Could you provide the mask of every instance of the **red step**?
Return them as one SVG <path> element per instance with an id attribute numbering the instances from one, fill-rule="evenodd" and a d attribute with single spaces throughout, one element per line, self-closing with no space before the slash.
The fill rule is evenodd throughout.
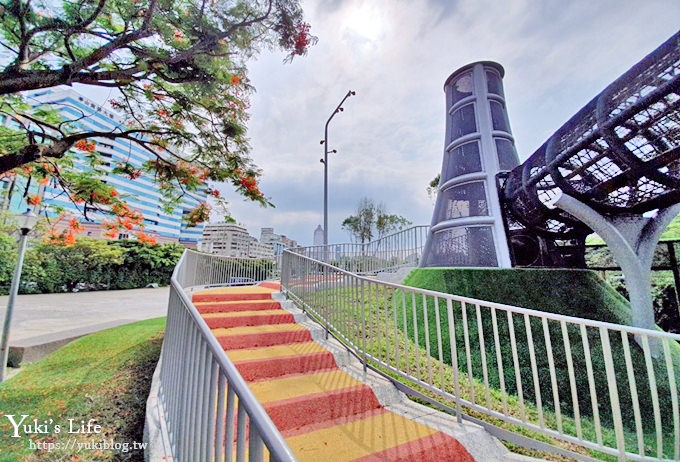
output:
<path id="1" fill-rule="evenodd" d="M 196 306 L 196 307 L 200 314 L 210 313 L 244 311 L 255 311 L 277 309 L 281 308 L 280 303 L 272 300 L 264 300 L 260 301 L 255 301 L 240 303 L 208 303 Z"/>
<path id="2" fill-rule="evenodd" d="M 230 301 L 257 300 L 267 300 L 271 299 L 271 293 L 211 293 L 200 293 L 192 295 L 192 302 Z"/>
<path id="3" fill-rule="evenodd" d="M 370 387 L 365 384 L 347 388 L 325 392 L 305 395 L 289 399 L 264 404 L 265 409 L 279 430 L 284 431 L 297 428 L 317 422 L 331 420 L 363 413 L 370 410 L 381 408 L 381 405 Z"/>
<path id="4" fill-rule="evenodd" d="M 280 282 L 276 281 L 266 281 L 258 284 L 258 286 L 273 289 L 277 291 L 280 291 L 281 286 Z"/>
<path id="5" fill-rule="evenodd" d="M 279 377 L 290 374 L 299 374 L 324 370 L 337 367 L 332 353 L 327 351 L 302 355 L 240 361 L 235 363 L 236 367 L 246 381 L 253 381 Z"/>
<path id="6" fill-rule="evenodd" d="M 280 314 L 273 314 L 255 315 L 255 314 L 239 316 L 233 316 L 215 317 L 203 318 L 211 329 L 218 328 L 227 328 L 243 326 L 250 326 L 270 324 L 289 324 L 295 322 L 294 316 L 282 310 Z"/>

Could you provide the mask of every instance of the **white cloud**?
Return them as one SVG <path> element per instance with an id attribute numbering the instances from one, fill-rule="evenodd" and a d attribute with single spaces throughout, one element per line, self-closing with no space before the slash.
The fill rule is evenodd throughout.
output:
<path id="1" fill-rule="evenodd" d="M 475 60 L 495 60 L 506 68 L 504 83 L 510 121 L 521 157 L 527 157 L 555 130 L 603 88 L 677 30 L 680 2 L 653 0 L 642 3 L 631 0 L 593 2 L 582 0 L 563 2 L 448 0 L 346 0 L 309 2 L 302 4 L 319 42 L 307 56 L 284 66 L 281 53 L 265 54 L 251 65 L 251 80 L 255 87 L 250 132 L 255 162 L 264 169 L 263 189 L 278 206 L 267 210 L 234 198 L 232 205 L 233 216 L 258 236 L 260 227 L 269 226 L 304 243 L 311 243 L 315 227 L 323 221 L 323 173 L 321 141 L 326 120 L 348 90 L 357 90 L 329 126 L 329 147 L 340 151 L 329 159 L 330 241 L 348 240 L 339 225 L 365 195 L 419 224 L 431 221 L 432 205 L 424 189 L 441 167 L 444 131 L 443 81 L 456 69 Z"/>

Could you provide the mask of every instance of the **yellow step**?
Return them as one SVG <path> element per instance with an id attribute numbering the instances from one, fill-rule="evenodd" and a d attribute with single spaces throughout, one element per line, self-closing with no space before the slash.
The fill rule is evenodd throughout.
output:
<path id="1" fill-rule="evenodd" d="M 331 370 L 310 374 L 288 377 L 249 384 L 251 390 L 261 403 L 265 403 L 289 399 L 311 394 L 322 393 L 362 385 L 363 384 L 344 372 L 339 370 Z"/>
<path id="2" fill-rule="evenodd" d="M 305 342 L 303 343 L 297 343 L 258 348 L 228 351 L 228 357 L 234 362 L 291 356 L 303 355 L 327 351 L 322 346 L 314 342 Z"/>

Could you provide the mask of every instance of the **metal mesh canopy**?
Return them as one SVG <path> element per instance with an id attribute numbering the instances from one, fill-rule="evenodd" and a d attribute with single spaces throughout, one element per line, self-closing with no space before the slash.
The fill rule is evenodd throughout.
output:
<path id="1" fill-rule="evenodd" d="M 600 93 L 565 124 L 523 164 L 510 172 L 501 194 L 503 202 L 514 218 L 530 229 L 544 235 L 566 237 L 581 235 L 587 228 L 578 220 L 551 205 L 561 191 L 580 200 L 601 213 L 618 215 L 643 213 L 680 202 L 680 53 L 680 31 Z"/>

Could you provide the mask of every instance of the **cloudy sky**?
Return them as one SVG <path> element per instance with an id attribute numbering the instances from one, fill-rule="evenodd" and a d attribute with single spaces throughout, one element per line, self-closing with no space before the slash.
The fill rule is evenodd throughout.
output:
<path id="1" fill-rule="evenodd" d="M 384 203 L 388 211 L 404 216 L 416 224 L 429 224 L 434 202 L 427 197 L 426 186 L 441 169 L 445 129 L 443 83 L 453 71 L 473 61 L 488 60 L 500 62 L 506 71 L 504 82 L 509 117 L 521 160 L 527 158 L 563 123 L 613 80 L 677 31 L 680 17 L 680 0 L 560 0 L 308 0 L 302 3 L 318 44 L 304 57 L 283 65 L 283 54 L 263 53 L 250 67 L 250 81 L 256 88 L 249 131 L 255 163 L 265 171 L 261 186 L 277 207 L 265 209 L 242 201 L 225 188 L 234 218 L 258 238 L 260 227 L 269 226 L 303 244 L 311 244 L 315 227 L 323 222 L 323 147 L 319 144 L 326 120 L 349 89 L 357 92 L 344 105 L 345 111 L 334 118 L 329 128 L 329 148 L 338 150 L 329 161 L 329 242 L 346 242 L 350 237 L 339 227 L 343 219 L 353 213 L 362 196 Z"/>

